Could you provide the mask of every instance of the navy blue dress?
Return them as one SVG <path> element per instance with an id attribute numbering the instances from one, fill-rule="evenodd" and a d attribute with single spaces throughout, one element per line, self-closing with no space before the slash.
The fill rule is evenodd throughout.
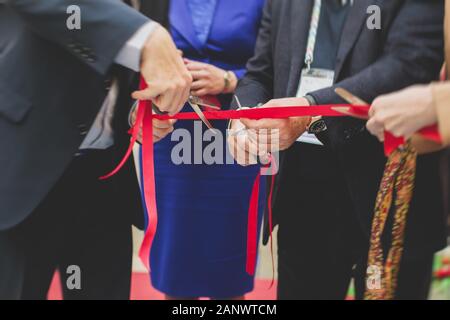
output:
<path id="1" fill-rule="evenodd" d="M 244 168 L 236 164 L 201 164 L 194 164 L 194 143 L 203 140 L 198 134 L 199 129 L 204 133 L 207 129 L 201 122 L 179 121 L 174 128 L 188 131 L 176 130 L 174 134 L 155 144 L 155 157 L 156 191 L 159 221 L 150 259 L 152 284 L 155 288 L 168 295 L 178 297 L 202 297 L 225 298 L 240 296 L 252 291 L 254 279 L 247 274 L 245 269 L 246 255 L 247 215 L 252 185 L 260 167 L 254 166 Z M 244 76 L 246 62 L 253 54 L 265 0 L 216 0 L 215 13 L 207 36 L 203 43 L 196 33 L 188 0 L 172 0 L 170 9 L 171 33 L 178 48 L 184 52 L 184 56 L 190 59 L 212 64 L 226 70 L 233 70 L 238 77 Z M 190 132 L 192 140 L 188 145 L 191 149 L 191 164 L 174 164 L 171 157 L 174 147 L 180 143 L 172 140 L 185 134 Z M 226 121 L 213 121 L 213 126 L 222 132 L 223 162 L 226 162 Z M 218 96 L 225 109 L 230 105 L 231 96 Z M 265 191 L 262 185 L 260 204 L 261 211 L 264 205 Z M 186 105 L 183 111 L 193 111 Z M 203 142 L 203 151 L 207 145 L 211 142 Z M 194 126 L 197 132 L 195 137 Z"/>

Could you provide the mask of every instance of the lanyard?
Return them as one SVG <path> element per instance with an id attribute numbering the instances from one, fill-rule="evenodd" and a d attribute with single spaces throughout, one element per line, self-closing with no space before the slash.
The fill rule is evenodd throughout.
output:
<path id="1" fill-rule="evenodd" d="M 321 8 L 322 4 L 322 0 L 315 0 L 312 13 L 310 26 L 308 39 L 306 52 L 305 57 L 305 63 L 309 71 L 314 60 L 314 53 L 317 36 L 317 34 L 320 18 Z"/>
<path id="2" fill-rule="evenodd" d="M 322 4 L 322 0 L 315 0 L 314 3 L 311 19 L 308 39 L 306 52 L 305 57 L 305 65 L 307 66 L 307 70 L 309 71 L 314 60 L 314 54 L 316 41 L 320 18 Z M 341 0 L 341 3 L 344 7 L 348 3 L 353 6 L 353 0 Z"/>

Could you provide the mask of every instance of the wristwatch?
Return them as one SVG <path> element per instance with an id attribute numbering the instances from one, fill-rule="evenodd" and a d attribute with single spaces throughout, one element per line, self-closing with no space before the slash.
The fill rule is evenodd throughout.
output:
<path id="1" fill-rule="evenodd" d="M 318 134 L 327 130 L 327 128 L 326 124 L 324 120 L 321 116 L 317 116 L 319 117 L 313 117 L 312 116 L 311 121 L 307 127 L 307 132 L 310 134 Z"/>
<path id="2" fill-rule="evenodd" d="M 318 117 L 313 117 L 312 116 L 311 121 L 307 127 L 307 132 L 310 134 L 318 134 L 327 130 L 327 128 L 326 124 L 324 120 L 321 116 L 316 116 Z M 303 97 L 309 102 L 310 106 L 313 106 L 317 104 L 313 96 L 312 96 L 308 94 Z"/>
<path id="3" fill-rule="evenodd" d="M 231 78 L 232 76 L 231 71 L 226 71 L 224 74 L 224 92 L 227 92 L 229 90 L 231 83 Z"/>

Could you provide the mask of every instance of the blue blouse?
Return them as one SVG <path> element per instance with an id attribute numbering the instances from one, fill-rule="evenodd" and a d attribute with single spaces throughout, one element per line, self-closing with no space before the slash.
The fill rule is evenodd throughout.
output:
<path id="1" fill-rule="evenodd" d="M 184 52 L 184 55 L 190 59 L 211 64 L 223 69 L 233 71 L 240 79 L 244 74 L 247 61 L 253 56 L 256 38 L 259 30 L 265 0 L 250 0 L 240 1 L 238 6 L 235 1 L 223 0 L 171 0 L 170 5 L 170 30 L 177 47 Z M 212 17 L 212 21 L 197 22 L 203 15 Z M 215 10 L 212 15 L 209 10 Z M 205 40 L 205 33 L 209 34 Z"/>
<path id="2" fill-rule="evenodd" d="M 197 36 L 200 42 L 204 44 L 207 40 L 214 17 L 214 13 L 217 5 L 217 0 L 188 0 L 188 3 L 191 14 L 194 27 Z"/>
<path id="3" fill-rule="evenodd" d="M 211 297 L 219 299 L 241 296 L 253 289 L 253 278 L 245 272 L 246 254 L 247 217 L 249 201 L 254 180 L 260 168 L 259 166 L 242 167 L 238 165 L 204 164 L 195 165 L 185 164 L 177 165 L 172 160 L 172 151 L 179 142 L 167 138 L 155 144 L 155 171 L 156 191 L 159 216 L 158 232 L 155 238 L 151 260 L 152 270 L 151 275 L 153 286 L 164 293 L 176 297 Z M 234 71 L 239 78 L 244 74 L 247 61 L 253 54 L 263 7 L 265 0 L 170 0 L 170 31 L 178 48 L 183 51 L 186 58 L 211 64 L 223 69 Z M 175 124 L 176 129 L 182 128 L 190 133 L 195 140 L 195 121 L 180 121 Z M 214 127 L 224 133 L 227 126 L 227 121 L 212 121 Z M 230 105 L 231 95 L 219 95 L 224 109 Z M 260 216 L 265 203 L 264 183 L 260 195 Z M 207 14 L 214 18 L 202 20 L 202 10 L 213 10 Z M 202 140 L 202 150 L 211 143 Z M 223 150 L 226 150 L 226 139 L 222 139 Z M 192 111 L 187 104 L 184 110 Z"/>

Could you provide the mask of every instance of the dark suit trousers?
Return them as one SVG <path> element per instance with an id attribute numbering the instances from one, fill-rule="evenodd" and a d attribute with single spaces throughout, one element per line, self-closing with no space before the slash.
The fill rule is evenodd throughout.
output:
<path id="1" fill-rule="evenodd" d="M 363 232 L 359 222 L 352 208 L 344 177 L 336 166 L 336 161 L 326 148 L 317 146 L 296 143 L 287 153 L 278 197 L 274 205 L 280 226 L 278 234 L 279 256 L 279 277 L 278 298 L 290 300 L 305 299 L 345 299 L 351 278 L 354 277 L 357 291 L 357 299 L 363 296 L 368 245 L 368 238 Z M 404 259 L 400 270 L 397 299 L 426 299 L 431 279 L 432 254 L 411 261 Z"/>
<path id="2" fill-rule="evenodd" d="M 110 151 L 91 151 L 86 154 L 75 158 L 60 180 L 33 214 L 19 225 L 9 230 L 0 232 L 0 299 L 45 299 L 55 268 L 60 270 L 64 299 L 129 299 L 132 249 L 131 224 L 119 202 L 120 196 L 112 180 L 100 182 L 98 178 L 110 168 Z M 65 282 L 74 283 L 66 269 L 73 265 L 78 266 L 80 270 L 81 290 L 69 289 Z"/>

